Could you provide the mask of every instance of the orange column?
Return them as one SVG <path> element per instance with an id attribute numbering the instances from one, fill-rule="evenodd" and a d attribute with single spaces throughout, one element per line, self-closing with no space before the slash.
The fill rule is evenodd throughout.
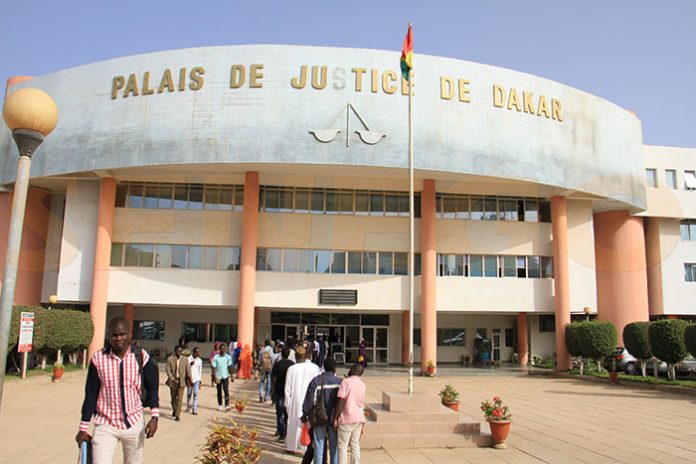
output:
<path id="1" fill-rule="evenodd" d="M 124 316 L 127 320 L 129 324 L 130 330 L 130 336 L 132 337 L 134 330 L 133 323 L 134 325 L 134 304 L 129 303 L 125 303 L 127 304 L 124 304 Z"/>
<path id="2" fill-rule="evenodd" d="M 408 366 L 409 358 L 409 342 L 410 338 L 409 325 L 409 311 L 403 311 L 402 314 L 402 365 Z"/>
<path id="3" fill-rule="evenodd" d="M 629 323 L 636 321 L 647 321 L 649 313 L 648 306 L 648 284 L 646 266 L 646 254 L 643 219 L 639 217 L 631 217 L 626 210 L 597 213 L 594 216 L 595 248 L 598 312 L 598 319 L 614 322 L 618 333 L 618 344 L 623 344 L 622 338 L 623 328 Z"/>
<path id="4" fill-rule="evenodd" d="M 254 307 L 255 295 L 256 267 L 256 259 L 258 235 L 258 216 L 259 182 L 258 172 L 246 172 L 245 177 L 241 252 L 240 275 L 240 288 L 238 318 L 238 341 L 242 347 L 246 344 L 252 346 L 254 337 L 255 315 Z"/>
<path id="5" fill-rule="evenodd" d="M 528 316 L 526 312 L 519 312 L 517 319 L 517 342 L 518 364 L 521 366 L 526 366 L 528 361 L 528 354 L 529 350 L 528 339 Z"/>
<path id="6" fill-rule="evenodd" d="M 426 363 L 431 360 L 437 367 L 437 341 L 436 337 L 437 325 L 436 300 L 436 209 L 435 180 L 423 180 L 423 186 L 421 194 L 421 218 L 420 222 L 422 271 L 421 282 L 422 287 L 421 304 L 421 372 L 426 372 Z"/>
<path id="7" fill-rule="evenodd" d="M 560 196 L 556 196 L 551 199 L 552 228 L 553 236 L 554 280 L 554 287 L 556 351 L 556 370 L 561 371 L 571 369 L 571 359 L 565 344 L 565 326 L 570 323 L 569 288 L 567 217 L 567 208 L 566 199 Z"/>
<path id="8" fill-rule="evenodd" d="M 28 194 L 18 269 L 18 273 L 15 297 L 15 303 L 22 305 L 40 305 L 41 299 L 43 280 L 44 263 L 51 203 L 51 193 L 46 190 L 30 187 Z"/>
<path id="9" fill-rule="evenodd" d="M 99 206 L 92 287 L 92 295 L 90 309 L 94 330 L 92 340 L 88 348 L 88 360 L 97 351 L 104 347 L 106 327 L 106 316 L 108 300 L 108 283 L 113 223 L 115 204 L 116 182 L 114 178 L 102 178 L 99 199 Z"/>
<path id="10" fill-rule="evenodd" d="M 646 259 L 648 284 L 648 306 L 650 315 L 662 315 L 664 312 L 664 303 L 662 279 L 662 261 L 659 229 L 660 223 L 658 218 L 645 218 L 646 223 L 645 234 Z"/>

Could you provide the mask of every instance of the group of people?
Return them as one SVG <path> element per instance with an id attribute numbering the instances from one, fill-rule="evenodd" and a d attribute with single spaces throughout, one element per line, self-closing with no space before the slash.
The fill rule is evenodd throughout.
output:
<path id="1" fill-rule="evenodd" d="M 285 342 L 267 340 L 252 352 L 246 344 L 242 349 L 235 343 L 217 343 L 210 357 L 211 383 L 216 386 L 218 407 L 222 411 L 230 409 L 229 384 L 235 378 L 259 378 L 259 402 L 273 401 L 276 411 L 276 434 L 290 453 L 304 452 L 303 463 L 324 463 L 327 456 L 330 464 L 347 463 L 348 449 L 351 453 L 351 464 L 360 462 L 359 440 L 365 423 L 363 408 L 366 388 L 361 379 L 364 365 L 357 363 L 351 367 L 346 378 L 336 377 L 336 361 L 328 355 L 328 347 L 322 338 L 297 342 L 291 337 Z M 76 436 L 76 443 L 91 442 L 92 462 L 97 463 L 110 463 L 118 443 L 122 444 L 125 463 L 142 463 L 144 439 L 153 437 L 158 429 L 159 411 L 159 372 L 156 360 L 136 344 L 131 345 L 129 321 L 122 317 L 110 320 L 107 347 L 92 356 L 87 377 L 79 431 Z M 198 415 L 198 399 L 203 377 L 203 365 L 199 348 L 177 345 L 165 362 L 166 384 L 170 390 L 173 420 L 180 422 L 184 396 L 186 392 L 186 412 Z M 310 429 L 311 446 L 305 448 L 299 441 L 305 423 Z M 312 410 L 322 402 L 325 420 L 320 423 L 313 419 Z M 150 407 L 150 420 L 145 424 L 144 407 Z M 89 425 L 93 418 L 95 423 L 93 435 L 88 435 Z"/>

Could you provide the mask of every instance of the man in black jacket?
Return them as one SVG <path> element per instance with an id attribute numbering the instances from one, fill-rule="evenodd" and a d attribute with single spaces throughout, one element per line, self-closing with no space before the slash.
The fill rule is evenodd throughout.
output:
<path id="1" fill-rule="evenodd" d="M 271 396 L 276 408 L 276 415 L 277 423 L 276 434 L 279 438 L 278 441 L 283 441 L 286 435 L 288 418 L 284 402 L 284 394 L 286 379 L 287 369 L 294 364 L 289 358 L 290 351 L 288 347 L 284 347 L 281 351 L 281 359 L 274 364 L 271 371 L 272 391 Z"/>
<path id="2" fill-rule="evenodd" d="M 124 462 L 138 464 L 142 462 L 144 439 L 153 437 L 157 431 L 159 412 L 158 385 L 158 369 L 155 360 L 145 351 L 130 345 L 130 324 L 123 316 L 112 319 L 109 325 L 109 336 L 110 346 L 94 354 L 91 360 L 87 377 L 79 431 L 75 437 L 79 447 L 83 441 L 91 441 L 92 447 L 93 464 L 111 463 L 118 441 L 123 445 Z M 151 411 L 151 419 L 144 425 L 144 412 L 141 400 L 141 385 L 143 381 L 147 392 L 147 405 Z M 93 437 L 88 434 L 89 423 L 93 417 L 95 425 Z"/>
<path id="3" fill-rule="evenodd" d="M 303 417 L 310 417 L 310 411 L 316 402 L 323 401 L 325 409 L 327 421 L 326 425 L 320 425 L 312 424 L 313 429 L 314 463 L 323 463 L 323 458 L 327 440 L 328 438 L 330 463 L 337 464 L 338 460 L 337 439 L 337 434 L 336 430 L 333 426 L 332 420 L 337 402 L 337 395 L 341 379 L 335 375 L 336 367 L 336 363 L 333 358 L 327 357 L 324 362 L 324 366 L 325 372 L 314 378 L 310 383 L 307 390 L 303 404 Z"/>

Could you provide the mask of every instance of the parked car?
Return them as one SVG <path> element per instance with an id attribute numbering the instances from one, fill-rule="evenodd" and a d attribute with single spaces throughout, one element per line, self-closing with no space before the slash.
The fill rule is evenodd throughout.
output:
<path id="1" fill-rule="evenodd" d="M 689 356 L 679 363 L 675 364 L 675 373 L 678 378 L 683 378 L 696 377 L 696 358 Z M 659 375 L 667 375 L 668 367 L 667 363 L 659 360 L 657 362 Z M 646 366 L 646 370 L 649 375 L 653 375 L 653 362 L 649 361 Z"/>
<path id="2" fill-rule="evenodd" d="M 624 347 L 619 346 L 611 355 L 605 358 L 605 368 L 610 371 L 613 367 L 611 363 L 615 362 L 615 367 L 617 371 L 622 371 L 630 375 L 636 374 L 640 369 L 640 361 L 629 353 Z"/>

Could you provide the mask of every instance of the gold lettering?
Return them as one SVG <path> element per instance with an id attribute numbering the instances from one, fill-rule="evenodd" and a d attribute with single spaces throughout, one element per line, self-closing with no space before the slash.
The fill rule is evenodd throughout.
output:
<path id="1" fill-rule="evenodd" d="M 362 90 L 362 82 L 363 74 L 368 70 L 365 68 L 352 68 L 351 70 L 355 75 L 355 91 L 357 92 L 361 92 Z"/>
<path id="2" fill-rule="evenodd" d="M 397 78 L 397 74 L 393 71 L 389 70 L 383 73 L 382 78 L 382 88 L 385 94 L 394 94 L 397 89 L 395 83 Z"/>
<path id="3" fill-rule="evenodd" d="M 180 91 L 184 91 L 186 86 L 186 68 L 181 68 L 179 74 L 179 81 L 178 90 Z"/>
<path id="4" fill-rule="evenodd" d="M 262 84 L 259 80 L 263 78 L 263 73 L 261 72 L 263 69 L 263 64 L 252 64 L 250 67 L 250 83 L 249 88 L 262 88 Z"/>
<path id="5" fill-rule="evenodd" d="M 379 73 L 378 69 L 372 69 L 371 72 L 371 92 L 373 93 L 377 93 L 379 89 Z"/>
<path id="6" fill-rule="evenodd" d="M 239 88 L 243 86 L 245 82 L 245 66 L 236 64 L 231 66 L 230 73 L 230 88 L 235 89 Z"/>
<path id="7" fill-rule="evenodd" d="M 493 88 L 493 103 L 495 107 L 502 108 L 505 104 L 505 88 L 502 86 L 494 83 Z"/>
<path id="8" fill-rule="evenodd" d="M 305 87 L 307 78 L 307 67 L 306 65 L 302 65 L 300 69 L 300 74 L 299 79 L 296 77 L 291 79 L 291 86 L 296 89 L 301 89 Z"/>
<path id="9" fill-rule="evenodd" d="M 318 90 L 321 90 L 325 88 L 327 84 L 327 66 L 321 66 L 321 70 L 318 66 L 313 66 L 311 71 L 312 75 L 312 87 Z"/>
<path id="10" fill-rule="evenodd" d="M 542 94 L 539 99 L 537 115 L 541 116 L 542 112 L 544 114 L 546 118 L 549 118 L 550 116 L 546 99 Z"/>
<path id="11" fill-rule="evenodd" d="M 408 95 L 409 93 L 410 87 L 410 83 L 404 78 L 402 73 L 401 82 L 401 91 L 402 95 Z"/>
<path id="12" fill-rule="evenodd" d="M 468 87 L 471 81 L 463 79 L 458 79 L 459 87 L 459 101 L 461 102 L 470 103 L 470 90 Z"/>
<path id="13" fill-rule="evenodd" d="M 162 93 L 166 87 L 169 92 L 173 92 L 175 89 L 173 78 L 170 69 L 165 69 L 160 84 L 158 88 L 158 93 Z"/>
<path id="14" fill-rule="evenodd" d="M 535 110 L 533 104 L 533 98 L 534 94 L 533 92 L 529 92 L 523 91 L 523 100 L 524 112 L 526 113 L 535 114 Z"/>
<path id="15" fill-rule="evenodd" d="M 202 67 L 194 67 L 190 73 L 190 79 L 193 81 L 189 84 L 189 88 L 194 91 L 200 90 L 204 84 L 204 80 L 201 76 L 205 74 L 205 69 Z"/>
<path id="16" fill-rule="evenodd" d="M 340 67 L 333 70 L 332 75 L 334 81 L 332 85 L 334 89 L 340 90 L 346 88 L 346 83 L 345 78 L 346 72 L 344 68 Z"/>
<path id="17" fill-rule="evenodd" d="M 143 78 L 142 95 L 150 95 L 154 94 L 154 90 L 153 89 L 149 87 L 150 72 L 145 72 Z"/>
<path id="18" fill-rule="evenodd" d="M 512 87 L 510 90 L 507 108 L 509 110 L 511 110 L 514 105 L 518 112 L 522 110 L 516 90 Z"/>
<path id="19" fill-rule="evenodd" d="M 441 76 L 440 82 L 441 90 L 441 99 L 450 100 L 454 97 L 454 79 L 450 77 L 446 76 Z"/>
<path id="20" fill-rule="evenodd" d="M 135 74 L 131 74 L 128 79 L 124 93 L 123 98 L 124 98 L 128 97 L 130 93 L 134 96 L 138 96 L 140 94 L 138 93 L 137 80 Z"/>
<path id="21" fill-rule="evenodd" d="M 561 102 L 558 100 L 552 98 L 551 100 L 552 110 L 552 118 L 557 120 L 562 123 L 563 119 L 561 112 Z"/>
<path id="22" fill-rule="evenodd" d="M 125 80 L 124 76 L 117 76 L 113 78 L 112 83 L 111 100 L 116 99 L 117 97 L 118 90 L 122 89 L 125 84 Z"/>

